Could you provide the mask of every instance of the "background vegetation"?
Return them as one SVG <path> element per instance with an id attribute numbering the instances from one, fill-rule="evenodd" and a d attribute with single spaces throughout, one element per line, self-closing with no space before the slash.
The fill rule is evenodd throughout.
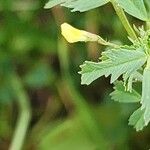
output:
<path id="1" fill-rule="evenodd" d="M 23 149 L 28 150 L 86 150 L 111 149 L 112 150 L 141 150 L 150 148 L 150 128 L 149 126 L 140 132 L 136 132 L 133 128 L 127 125 L 128 116 L 135 110 L 135 105 L 121 104 L 111 101 L 109 94 L 112 90 L 112 85 L 109 84 L 109 79 L 100 79 L 88 86 L 80 86 L 79 66 L 85 60 L 97 60 L 105 47 L 100 46 L 94 43 L 86 43 L 68 44 L 62 37 L 60 33 L 60 23 L 67 22 L 79 28 L 95 33 L 99 34 L 106 39 L 107 36 L 112 41 L 117 39 L 118 43 L 128 44 L 127 35 L 122 25 L 115 14 L 113 8 L 108 4 L 104 6 L 85 13 L 71 13 L 68 9 L 57 7 L 50 10 L 44 10 L 43 7 L 46 2 L 45 0 L 1 0 L 0 3 L 0 150 L 7 150 L 11 145 L 13 137 L 16 132 L 16 125 L 23 127 L 28 127 L 27 131 L 19 129 L 20 138 L 26 133 Z M 140 25 L 144 22 L 128 17 L 132 22 Z M 19 139 L 15 141 L 19 142 Z"/>

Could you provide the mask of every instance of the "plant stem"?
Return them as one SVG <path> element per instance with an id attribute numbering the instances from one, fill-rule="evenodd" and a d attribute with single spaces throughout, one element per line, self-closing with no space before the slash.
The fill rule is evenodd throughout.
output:
<path id="1" fill-rule="evenodd" d="M 99 17 L 99 11 L 97 10 L 95 11 L 91 11 L 87 12 L 85 17 L 86 17 L 85 23 L 86 29 L 86 31 L 89 31 L 93 33 L 98 33 L 98 27 L 99 29 L 97 22 L 97 21 Z M 93 59 L 97 59 L 97 58 L 99 54 L 99 47 L 97 43 L 95 43 L 89 42 L 88 44 L 87 42 L 87 47 L 88 57 L 93 60 Z"/>
<path id="2" fill-rule="evenodd" d="M 85 99 L 84 99 L 78 90 L 77 90 L 70 73 L 69 70 L 69 59 L 68 55 L 69 50 L 64 41 L 65 40 L 59 40 L 58 43 L 58 53 L 61 69 L 62 78 L 61 83 L 57 84 L 58 88 L 58 90 L 64 93 L 66 93 L 62 90 L 64 86 L 66 91 L 71 100 L 70 102 L 74 105 L 76 111 L 75 113 L 80 116 L 81 117 L 79 117 L 84 125 L 84 126 L 90 134 L 90 135 L 97 145 L 103 149 L 107 149 L 107 145 L 102 135 L 101 128 L 98 124 L 93 113 Z M 66 54 L 63 54 L 64 53 Z"/>
<path id="3" fill-rule="evenodd" d="M 119 48 L 120 46 L 116 44 L 106 41 L 102 38 L 99 36 L 98 37 L 97 43 L 101 44 L 102 45 L 109 46 L 115 48 Z"/>
<path id="4" fill-rule="evenodd" d="M 111 0 L 111 2 L 119 18 L 127 32 L 130 37 L 134 40 L 138 40 L 138 39 L 135 33 L 128 20 L 123 10 L 115 0 Z"/>
<path id="5" fill-rule="evenodd" d="M 67 46 L 64 41 L 65 40 L 59 40 L 58 43 L 58 54 L 60 63 L 62 78 L 61 83 L 57 84 L 58 88 L 58 90 L 64 93 L 67 93 L 70 99 L 70 103 L 75 107 L 75 112 L 78 117 L 78 115 L 81 117 L 79 117 L 84 125 L 84 126 L 90 134 L 90 135 L 96 144 L 103 149 L 107 149 L 107 145 L 102 135 L 101 129 L 96 120 L 94 114 L 86 101 L 82 96 L 78 90 L 77 90 L 70 73 L 69 70 L 69 53 L 68 55 L 69 50 Z M 63 92 L 63 87 L 65 87 L 65 89 Z"/>
<path id="6" fill-rule="evenodd" d="M 21 150 L 23 145 L 26 134 L 30 121 L 31 116 L 31 112 L 30 108 L 29 99 L 25 91 L 24 90 L 21 82 L 17 75 L 12 75 L 11 80 L 11 85 L 16 97 L 19 109 L 19 116 L 16 127 L 13 138 L 12 142 L 10 146 L 9 150 Z"/>
<path id="7" fill-rule="evenodd" d="M 68 47 L 64 41 L 65 40 L 59 38 L 58 43 L 58 54 L 60 65 L 62 79 L 61 79 L 59 84 L 56 85 L 59 91 L 62 93 L 66 91 L 70 99 L 70 102 L 74 105 L 76 112 L 76 116 L 80 116 L 81 120 L 82 121 L 84 125 L 90 133 L 90 135 L 94 140 L 99 147 L 101 147 L 101 149 L 106 149 L 107 145 L 104 139 L 103 138 L 100 126 L 98 124 L 93 113 L 85 99 L 82 96 L 78 90 L 77 90 L 73 81 L 73 79 L 69 71 L 69 51 Z M 56 14 L 60 14 L 60 13 L 55 14 L 57 13 L 54 11 L 53 10 L 54 16 L 57 19 L 55 20 L 60 20 L 60 22 L 64 22 L 62 19 L 61 21 L 61 17 Z M 63 17 L 63 11 L 62 13 L 60 8 L 61 16 L 62 15 Z M 60 26 L 59 22 L 58 25 Z M 66 100 L 66 97 L 65 98 Z"/>

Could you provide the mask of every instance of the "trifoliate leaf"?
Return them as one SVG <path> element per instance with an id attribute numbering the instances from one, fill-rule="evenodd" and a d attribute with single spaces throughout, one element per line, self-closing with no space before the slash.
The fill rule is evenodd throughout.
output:
<path id="1" fill-rule="evenodd" d="M 141 97 L 139 93 L 133 89 L 132 92 L 126 91 L 125 92 L 125 88 L 122 81 L 118 81 L 115 83 L 114 90 L 111 94 L 110 93 L 112 99 L 115 101 L 121 102 L 124 103 L 132 103 L 139 102 L 141 99 Z"/>
<path id="2" fill-rule="evenodd" d="M 144 115 L 145 124 L 147 125 L 149 123 L 150 119 L 150 59 L 149 57 L 147 66 L 144 70 L 143 76 L 142 89 L 142 99 L 141 101 L 142 105 L 142 109 L 143 109 L 145 110 Z"/>
<path id="3" fill-rule="evenodd" d="M 104 75 L 107 77 L 110 75 L 111 75 L 111 83 L 118 79 L 119 76 L 125 73 L 127 73 L 129 74 L 139 69 L 145 62 L 147 58 L 147 56 L 142 48 L 138 48 L 137 50 L 130 50 L 121 48 L 119 49 L 115 49 L 109 50 L 101 54 L 108 58 L 108 59 L 105 60 L 97 63 L 89 61 L 87 61 L 82 65 L 81 66 L 81 71 L 80 73 L 82 74 L 81 79 L 81 84 L 86 84 L 88 85 L 95 80 Z"/>
<path id="4" fill-rule="evenodd" d="M 61 4 L 61 6 L 66 6 L 64 7 L 72 8 L 73 13 L 74 11 L 78 11 L 82 12 L 90 10 L 101 6 L 109 2 L 111 0 L 91 0 L 93 1 L 89 0 L 50 0 L 45 6 L 44 8 L 51 8 L 57 5 Z"/>
<path id="5" fill-rule="evenodd" d="M 147 12 L 145 7 L 144 2 L 143 0 L 117 0 L 117 1 L 124 10 L 129 14 L 139 19 L 144 21 L 148 20 L 148 17 Z"/>
<path id="6" fill-rule="evenodd" d="M 143 127 L 147 126 L 145 125 L 144 116 L 144 110 L 140 110 L 142 109 L 140 108 L 138 109 L 130 116 L 129 121 L 129 125 L 135 126 L 133 127 L 136 128 L 136 131 L 139 131 L 143 129 Z"/>

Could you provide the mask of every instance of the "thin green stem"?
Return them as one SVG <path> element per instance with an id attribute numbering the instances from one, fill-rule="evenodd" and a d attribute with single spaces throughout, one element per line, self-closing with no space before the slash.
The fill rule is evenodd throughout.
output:
<path id="1" fill-rule="evenodd" d="M 130 37 L 134 40 L 138 40 L 138 39 L 135 33 L 128 20 L 123 10 L 115 0 L 111 0 L 111 2 L 119 18 L 127 32 Z"/>
<path id="2" fill-rule="evenodd" d="M 120 46 L 114 43 L 109 42 L 104 40 L 104 39 L 99 36 L 98 35 L 98 39 L 97 42 L 102 45 L 109 46 L 115 48 L 119 48 Z"/>
<path id="3" fill-rule="evenodd" d="M 68 69 L 69 71 L 69 55 L 67 46 L 63 39 L 64 38 L 59 38 L 58 45 L 58 55 L 60 62 L 60 67 L 62 76 L 64 77 L 68 76 L 69 72 Z"/>
<path id="4" fill-rule="evenodd" d="M 61 41 L 62 40 L 58 41 L 58 54 L 62 73 L 62 77 L 63 77 L 61 81 L 63 83 L 62 88 L 65 87 L 65 88 L 73 103 L 76 109 L 76 113 L 80 116 L 85 125 L 85 127 L 87 127 L 90 133 L 97 145 L 103 149 L 106 149 L 107 145 L 105 141 L 102 137 L 102 135 L 100 127 L 97 122 L 93 113 L 89 106 L 86 102 L 86 101 L 78 91 L 76 88 L 69 71 L 69 65 L 68 48 L 63 40 Z M 61 84 L 56 84 L 60 87 Z M 66 54 L 63 54 L 64 53 Z"/>
<path id="5" fill-rule="evenodd" d="M 11 83 L 11 85 L 14 93 L 16 97 L 17 102 L 19 109 L 19 115 L 15 131 L 14 130 L 14 134 L 12 142 L 10 146 L 9 150 L 21 150 L 23 145 L 26 134 L 30 121 L 31 115 L 31 111 L 29 101 L 29 99 L 26 93 L 23 88 L 21 81 L 18 77 L 17 75 L 13 75 L 10 77 Z"/>

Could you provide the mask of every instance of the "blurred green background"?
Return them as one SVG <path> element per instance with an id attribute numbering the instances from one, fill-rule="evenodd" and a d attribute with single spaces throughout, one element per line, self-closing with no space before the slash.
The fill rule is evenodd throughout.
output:
<path id="1" fill-rule="evenodd" d="M 60 23 L 67 22 L 76 27 L 95 33 L 99 34 L 106 39 L 120 43 L 128 44 L 127 35 L 116 15 L 112 7 L 108 4 L 104 6 L 85 13 L 72 13 L 66 8 L 56 7 L 50 10 L 44 10 L 43 7 L 47 0 L 1 0 L 0 3 L 0 150 L 6 150 L 10 147 L 16 127 L 20 122 L 20 127 L 24 128 L 24 126 L 28 127 L 22 149 L 25 150 L 148 150 L 150 147 L 150 125 L 141 132 L 137 132 L 132 127 L 128 126 L 128 118 L 137 107 L 135 104 L 120 104 L 112 101 L 109 95 L 113 88 L 109 83 L 109 79 L 102 78 L 88 86 L 80 86 L 79 66 L 86 60 L 90 60 L 97 61 L 101 53 L 106 47 L 91 43 L 84 43 L 68 44 L 63 38 L 60 33 Z M 137 25 L 144 23 L 128 16 L 129 20 Z M 22 130 L 18 134 L 23 135 Z"/>

